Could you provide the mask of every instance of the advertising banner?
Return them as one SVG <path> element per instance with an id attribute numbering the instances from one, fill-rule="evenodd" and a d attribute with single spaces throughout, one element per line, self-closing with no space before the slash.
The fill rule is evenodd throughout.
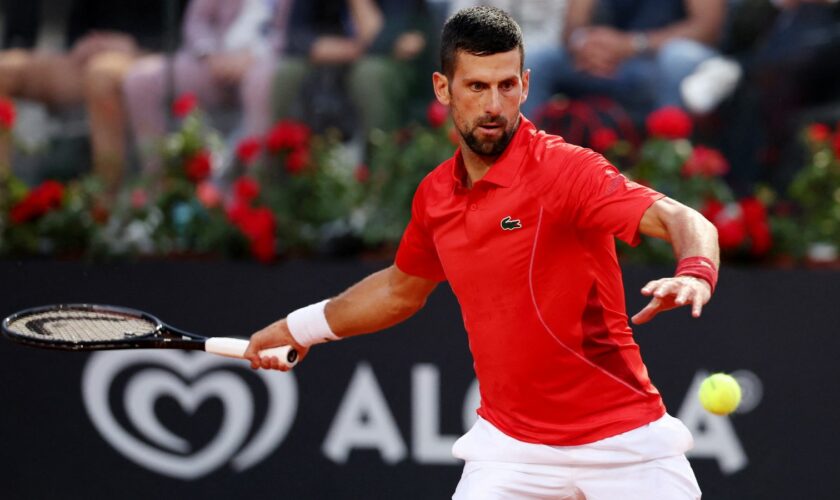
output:
<path id="1" fill-rule="evenodd" d="M 385 332 L 315 347 L 305 361 L 289 374 L 251 370 L 245 361 L 174 350 L 131 350 L 88 353 L 49 351 L 0 342 L 0 419 L 2 498 L 151 498 L 426 499 L 450 498 L 463 465 L 451 456 L 451 445 L 474 423 L 479 397 L 458 304 L 446 284 L 442 284 L 417 316 Z M 832 383 L 840 378 L 838 324 L 840 320 L 840 275 L 835 272 L 723 269 L 717 294 L 699 319 L 691 319 L 688 310 L 671 311 L 634 330 L 645 362 L 671 413 L 685 421 L 696 441 L 690 457 L 706 499 L 834 498 L 840 487 L 836 454 L 840 439 L 832 430 L 840 404 Z M 50 303 L 103 303 L 145 310 L 177 328 L 207 336 L 245 337 L 299 307 L 335 294 L 388 262 L 349 261 L 293 261 L 267 266 L 249 263 L 156 261 L 108 264 L 42 261 L 0 262 L 0 315 Z M 701 408 L 695 394 L 703 377 L 714 371 L 731 372 L 741 383 L 745 395 L 739 411 L 728 417 L 712 416 Z M 626 268 L 627 310 L 632 314 L 646 303 L 638 291 L 647 280 L 671 273 L 669 269 Z"/>

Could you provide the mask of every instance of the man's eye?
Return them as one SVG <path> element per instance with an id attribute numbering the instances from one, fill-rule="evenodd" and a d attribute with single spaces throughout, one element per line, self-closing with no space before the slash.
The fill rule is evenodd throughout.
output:
<path id="1" fill-rule="evenodd" d="M 470 84 L 470 89 L 474 91 L 479 91 L 483 89 L 485 87 L 480 83 L 474 83 Z"/>

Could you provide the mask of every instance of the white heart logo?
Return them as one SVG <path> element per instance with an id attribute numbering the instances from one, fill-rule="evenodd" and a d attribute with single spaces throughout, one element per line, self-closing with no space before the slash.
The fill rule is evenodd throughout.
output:
<path id="1" fill-rule="evenodd" d="M 289 430 L 297 410 L 297 388 L 293 374 L 257 373 L 268 389 L 268 410 L 262 426 L 249 443 L 242 447 L 254 421 L 253 393 L 243 379 L 231 371 L 217 371 L 202 375 L 212 368 L 231 366 L 242 370 L 244 362 L 200 353 L 190 354 L 178 351 L 137 351 L 96 352 L 90 359 L 83 374 L 83 396 L 87 411 L 95 425 L 106 440 L 126 457 L 147 468 L 164 475 L 185 479 L 193 479 L 206 475 L 230 461 L 235 470 L 241 471 L 261 461 L 278 446 Z M 161 423 L 154 410 L 154 403 L 164 396 L 172 397 L 189 413 L 194 412 L 202 402 L 214 396 L 223 403 L 224 414 L 220 429 L 209 443 L 200 449 L 192 450 L 189 442 L 171 432 Z M 127 432 L 113 415 L 109 401 L 111 386 L 116 376 L 131 366 L 152 365 L 135 373 L 125 387 L 123 402 L 129 421 L 148 443 Z M 175 373 L 192 383 L 184 383 Z"/>

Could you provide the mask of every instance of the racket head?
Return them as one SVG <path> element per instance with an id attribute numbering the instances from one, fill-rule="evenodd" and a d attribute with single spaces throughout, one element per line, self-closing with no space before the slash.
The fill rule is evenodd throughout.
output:
<path id="1" fill-rule="evenodd" d="M 67 350 L 93 350 L 168 347 L 176 339 L 179 348 L 202 349 L 203 338 L 175 331 L 150 314 L 134 309 L 116 306 L 95 304 L 56 304 L 25 309 L 4 319 L 0 329 L 6 338 L 15 342 L 37 347 Z"/>

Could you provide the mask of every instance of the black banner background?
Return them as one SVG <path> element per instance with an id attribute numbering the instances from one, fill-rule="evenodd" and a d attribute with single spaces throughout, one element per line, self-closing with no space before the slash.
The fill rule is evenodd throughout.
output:
<path id="1" fill-rule="evenodd" d="M 225 498 L 253 496 L 298 499 L 418 499 L 449 498 L 460 476 L 460 465 L 424 465 L 412 458 L 412 366 L 432 363 L 440 371 L 440 434 L 457 435 L 463 433 L 462 408 L 473 374 L 457 303 L 444 284 L 418 315 L 388 332 L 317 347 L 295 373 L 299 393 L 297 412 L 288 436 L 261 462 L 239 473 L 227 464 L 195 480 L 178 479 L 151 472 L 123 456 L 100 435 L 85 410 L 81 393 L 81 375 L 90 354 L 45 351 L 0 342 L 0 469 L 5 480 L 0 493 L 3 498 L 147 498 L 151 496 Z M 840 487 L 837 452 L 840 438 L 833 430 L 838 417 L 837 364 L 840 276 L 836 272 L 724 269 L 716 296 L 700 320 L 691 320 L 687 311 L 672 311 L 635 330 L 645 361 L 672 414 L 676 415 L 698 370 L 748 370 L 759 376 L 765 391 L 756 409 L 730 419 L 749 461 L 744 469 L 725 475 L 714 459 L 691 459 L 706 499 L 741 499 L 834 498 Z M 146 310 L 177 327 L 207 336 L 245 336 L 296 308 L 335 293 L 387 263 L 379 261 L 293 261 L 266 267 L 248 263 L 159 261 L 94 265 L 76 262 L 0 261 L 0 315 L 5 316 L 22 308 L 57 302 L 111 303 Z M 406 457 L 395 464 L 386 464 L 377 450 L 354 450 L 343 465 L 328 459 L 321 448 L 359 362 L 370 365 L 407 448 Z M 164 423 L 201 441 L 214 432 L 220 421 L 219 407 L 209 402 L 193 414 L 172 407 Z M 629 312 L 636 312 L 645 302 L 637 291 L 647 281 L 669 272 L 665 269 L 628 268 L 625 273 Z"/>

